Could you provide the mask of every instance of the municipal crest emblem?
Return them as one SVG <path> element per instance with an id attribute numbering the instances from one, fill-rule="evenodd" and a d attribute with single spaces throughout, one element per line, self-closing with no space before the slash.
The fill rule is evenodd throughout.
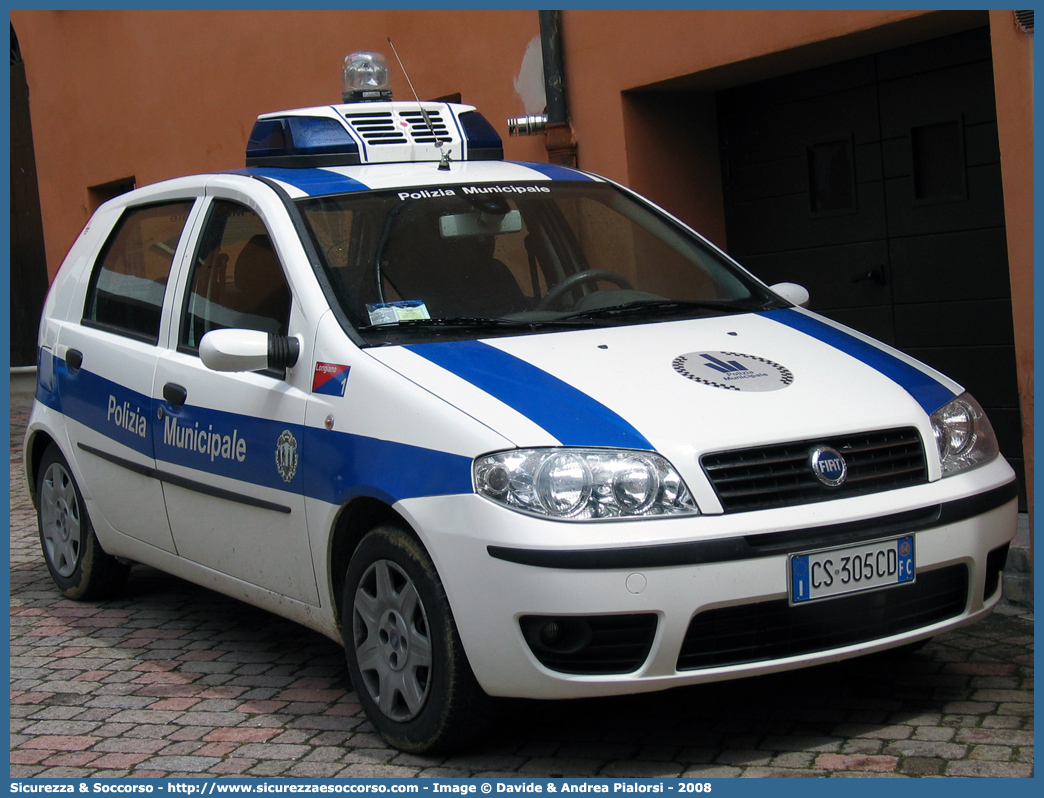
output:
<path id="1" fill-rule="evenodd" d="M 275 459 L 278 472 L 285 482 L 290 482 L 295 476 L 298 463 L 297 442 L 290 430 L 285 430 L 278 438 L 275 454 Z"/>

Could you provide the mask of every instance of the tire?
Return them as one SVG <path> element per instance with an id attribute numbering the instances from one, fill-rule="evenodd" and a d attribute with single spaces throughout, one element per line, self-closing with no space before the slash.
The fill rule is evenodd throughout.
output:
<path id="1" fill-rule="evenodd" d="M 400 528 L 385 526 L 374 529 L 363 538 L 348 567 L 342 605 L 342 630 L 349 672 L 359 700 L 372 724 L 390 745 L 411 753 L 445 752 L 460 747 L 483 730 L 491 714 L 492 703 L 475 680 L 455 626 L 445 592 L 430 557 L 418 541 Z"/>
<path id="2" fill-rule="evenodd" d="M 884 651 L 882 654 L 892 659 L 904 659 L 919 651 L 935 638 L 929 637 L 914 642 L 905 644 L 895 648 Z"/>
<path id="3" fill-rule="evenodd" d="M 921 640 L 876 652 L 865 657 L 868 661 L 879 663 L 882 665 L 889 666 L 901 663 L 911 657 L 929 643 L 932 642 L 933 638 L 926 638 Z"/>
<path id="4" fill-rule="evenodd" d="M 105 553 L 97 539 L 84 501 L 66 460 L 57 448 L 51 444 L 44 453 L 37 476 L 36 505 L 41 545 L 46 565 L 55 584 L 65 597 L 79 601 L 95 600 L 115 594 L 124 585 L 131 568 Z"/>

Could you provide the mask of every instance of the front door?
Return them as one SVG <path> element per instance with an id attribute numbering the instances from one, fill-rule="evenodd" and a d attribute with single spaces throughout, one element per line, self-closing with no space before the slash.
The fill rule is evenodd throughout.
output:
<path id="1" fill-rule="evenodd" d="M 989 30 L 982 29 L 722 92 L 720 102 L 728 248 L 731 255 L 768 283 L 791 281 L 805 285 L 811 293 L 811 309 L 893 345 L 961 382 L 984 406 L 998 434 L 1004 454 L 1021 475 L 1023 460 Z"/>
<path id="2" fill-rule="evenodd" d="M 307 394 L 292 385 L 283 372 L 214 372 L 199 359 L 199 342 L 208 331 L 226 328 L 261 330 L 285 336 L 291 327 L 292 297 L 275 244 L 255 202 L 230 189 L 208 199 L 203 223 L 177 304 L 171 344 L 160 356 L 152 389 L 162 419 L 153 427 L 157 464 L 164 473 L 163 489 L 178 555 L 219 572 L 294 599 L 317 605 L 318 597 L 307 533 L 301 471 L 298 467 Z"/>

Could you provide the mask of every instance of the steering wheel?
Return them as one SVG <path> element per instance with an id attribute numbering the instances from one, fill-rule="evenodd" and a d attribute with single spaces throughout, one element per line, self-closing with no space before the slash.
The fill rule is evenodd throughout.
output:
<path id="1" fill-rule="evenodd" d="M 573 274 L 552 287 L 545 296 L 537 304 L 534 310 L 548 310 L 567 293 L 577 286 L 588 282 L 605 281 L 611 282 L 626 290 L 633 288 L 627 279 L 618 273 L 602 269 L 592 269 Z"/>

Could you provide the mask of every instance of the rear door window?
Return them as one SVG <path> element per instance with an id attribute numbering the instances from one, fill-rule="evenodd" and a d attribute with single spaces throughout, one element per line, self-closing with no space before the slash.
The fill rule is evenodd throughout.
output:
<path id="1" fill-rule="evenodd" d="M 82 320 L 85 324 L 154 344 L 158 342 L 162 307 L 174 256 L 194 201 L 182 201 L 130 208 L 126 211 L 103 248 L 91 276 Z"/>

